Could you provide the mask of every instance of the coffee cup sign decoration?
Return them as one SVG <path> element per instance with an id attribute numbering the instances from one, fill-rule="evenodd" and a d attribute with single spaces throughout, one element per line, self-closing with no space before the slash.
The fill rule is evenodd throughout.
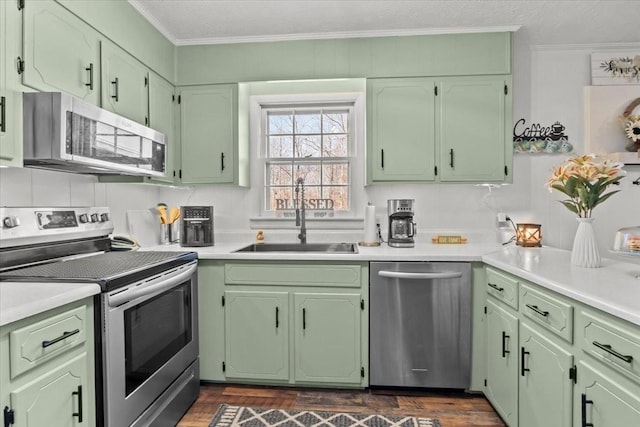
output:
<path id="1" fill-rule="evenodd" d="M 527 126 L 524 117 L 515 123 L 513 130 L 513 136 L 514 152 L 527 153 L 569 153 L 573 151 L 573 146 L 568 140 L 568 136 L 564 133 L 565 129 L 564 125 L 557 121 L 549 126 L 543 126 L 537 122 Z"/>

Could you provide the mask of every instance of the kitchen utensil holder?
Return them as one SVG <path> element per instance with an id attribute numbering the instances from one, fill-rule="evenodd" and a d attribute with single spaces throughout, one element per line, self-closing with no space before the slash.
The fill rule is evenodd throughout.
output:
<path id="1" fill-rule="evenodd" d="M 177 222 L 170 224 L 161 224 L 160 240 L 160 244 L 168 245 L 170 244 L 177 243 L 179 239 L 179 228 Z"/>

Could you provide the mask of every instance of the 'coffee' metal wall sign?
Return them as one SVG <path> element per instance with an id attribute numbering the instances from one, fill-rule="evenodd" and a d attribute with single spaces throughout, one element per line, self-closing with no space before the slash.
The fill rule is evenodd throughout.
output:
<path id="1" fill-rule="evenodd" d="M 568 141 L 568 137 L 564 132 L 565 126 L 557 121 L 553 124 L 545 127 L 538 123 L 533 123 L 529 126 L 526 126 L 526 120 L 523 118 L 517 121 L 513 129 L 513 143 L 515 152 L 538 153 L 570 153 L 573 149 L 573 145 Z"/>

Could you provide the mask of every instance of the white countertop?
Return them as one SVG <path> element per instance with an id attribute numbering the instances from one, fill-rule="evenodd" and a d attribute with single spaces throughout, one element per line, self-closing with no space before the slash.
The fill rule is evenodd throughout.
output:
<path id="1" fill-rule="evenodd" d="M 524 248 L 511 245 L 496 252 L 486 254 L 482 258 L 483 262 L 591 306 L 640 326 L 640 264 L 603 259 L 601 268 L 583 268 L 572 266 L 570 262 L 571 252 L 547 247 L 539 248 Z"/>
<path id="2" fill-rule="evenodd" d="M 0 282 L 0 327 L 24 318 L 100 293 L 100 288 L 99 284 L 77 283 L 48 283 L 38 282 L 34 283 L 22 282 Z"/>

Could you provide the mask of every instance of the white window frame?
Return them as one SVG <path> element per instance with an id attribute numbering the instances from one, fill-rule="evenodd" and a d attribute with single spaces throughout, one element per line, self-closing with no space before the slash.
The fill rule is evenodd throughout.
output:
<path id="1" fill-rule="evenodd" d="M 308 228 L 353 228 L 355 221 L 362 222 L 363 211 L 359 206 L 364 206 L 365 160 L 365 110 L 364 93 L 357 92 L 351 93 L 325 93 L 251 96 L 249 101 L 250 118 L 251 162 L 256 164 L 252 168 L 251 187 L 259 192 L 260 201 L 257 216 L 251 219 L 252 228 L 258 228 L 281 227 L 288 223 L 294 224 L 294 220 L 286 218 L 277 218 L 274 212 L 264 210 L 266 204 L 264 186 L 266 177 L 266 146 L 264 142 L 265 130 L 263 126 L 263 107 L 288 107 L 325 106 L 329 104 L 352 104 L 352 120 L 350 132 L 352 136 L 350 150 L 350 211 L 336 211 L 333 218 L 307 218 Z"/>

